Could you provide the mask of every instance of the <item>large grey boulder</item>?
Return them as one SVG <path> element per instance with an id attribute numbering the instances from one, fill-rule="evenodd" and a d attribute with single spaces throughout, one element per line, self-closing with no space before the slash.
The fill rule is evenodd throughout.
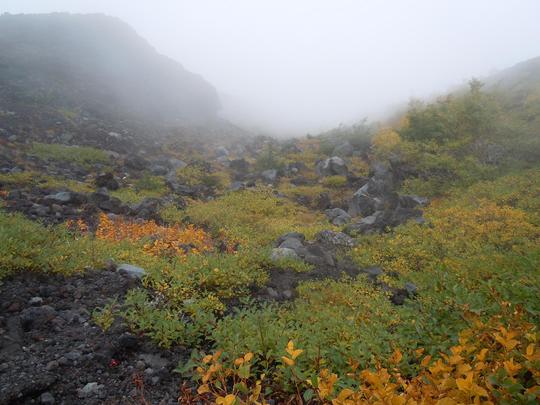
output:
<path id="1" fill-rule="evenodd" d="M 352 198 L 349 203 L 349 207 L 348 211 L 351 216 L 367 216 L 372 215 L 375 211 L 380 210 L 395 209 L 399 203 L 399 197 L 395 190 L 395 186 L 392 174 L 388 168 L 381 164 L 374 164 L 372 168 L 373 174 L 369 181 L 354 193 Z"/>
<path id="2" fill-rule="evenodd" d="M 316 168 L 316 172 L 321 176 L 326 176 L 341 175 L 346 176 L 348 173 L 348 169 L 344 160 L 337 156 L 333 156 L 333 157 L 323 160 L 317 163 Z"/>
<path id="3" fill-rule="evenodd" d="M 301 240 L 294 238 L 288 238 L 283 241 L 279 246 L 279 248 L 286 248 L 291 249 L 295 251 L 303 246 L 303 244 Z"/>
<path id="4" fill-rule="evenodd" d="M 281 260 L 288 259 L 294 259 L 298 261 L 299 257 L 296 252 L 292 249 L 279 247 L 280 248 L 274 248 L 271 253 L 270 259 L 274 262 L 277 262 Z"/>
<path id="5" fill-rule="evenodd" d="M 348 214 L 353 217 L 361 215 L 362 216 L 366 216 L 370 215 L 374 213 L 378 204 L 380 204 L 381 200 L 380 198 L 374 196 L 369 193 L 369 183 L 362 187 L 353 194 L 352 198 L 349 203 Z"/>

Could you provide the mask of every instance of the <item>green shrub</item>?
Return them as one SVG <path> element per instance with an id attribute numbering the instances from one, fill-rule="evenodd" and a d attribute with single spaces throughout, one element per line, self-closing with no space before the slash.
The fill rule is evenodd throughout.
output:
<path id="1" fill-rule="evenodd" d="M 110 258 L 118 262 L 128 262 L 150 270 L 162 268 L 169 263 L 163 259 L 145 254 L 142 243 L 136 244 L 124 241 L 115 243 L 71 232 L 66 225 L 50 226 L 45 226 L 25 218 L 19 214 L 10 214 L 0 211 L 0 278 L 18 271 L 36 271 L 48 273 L 58 273 L 67 275 L 83 271 L 87 268 L 102 268 Z"/>
<path id="2" fill-rule="evenodd" d="M 197 202 L 186 208 L 186 215 L 194 223 L 208 226 L 215 234 L 221 234 L 230 239 L 251 246 L 264 246 L 271 243 L 282 234 L 293 231 L 304 232 L 308 238 L 313 237 L 315 233 L 329 227 L 322 214 L 312 212 L 292 202 L 276 197 L 271 190 L 261 188 L 254 190 L 246 190 L 227 194 L 212 201 L 206 202 Z"/>
<path id="3" fill-rule="evenodd" d="M 116 299 L 113 299 L 107 304 L 102 308 L 96 308 L 92 313 L 92 319 L 96 325 L 97 325 L 105 332 L 111 327 L 114 321 L 117 308 L 118 304 Z"/>
<path id="4" fill-rule="evenodd" d="M 182 222 L 185 215 L 185 210 L 179 209 L 176 205 L 172 204 L 167 204 L 159 209 L 159 215 L 165 222 L 169 224 L 173 224 Z"/>
<path id="5" fill-rule="evenodd" d="M 93 190 L 92 186 L 86 183 L 64 178 L 51 176 L 33 171 L 23 171 L 18 173 L 0 174 L 0 184 L 7 185 L 13 187 L 26 187 L 35 186 L 47 189 L 68 189 L 77 192 L 87 193 Z"/>
<path id="6" fill-rule="evenodd" d="M 126 204 L 135 204 L 139 203 L 146 198 L 159 198 L 166 194 L 168 189 L 163 178 L 158 176 L 154 176 L 146 173 L 140 178 L 135 180 L 132 186 L 121 188 L 117 190 L 111 191 L 111 195 L 119 199 Z"/>
<path id="7" fill-rule="evenodd" d="M 344 176 L 335 175 L 337 176 L 330 176 L 323 178 L 321 182 L 322 182 L 323 186 L 330 188 L 341 188 L 347 185 L 347 178 Z"/>
<path id="8" fill-rule="evenodd" d="M 283 157 L 279 156 L 278 155 L 276 150 L 272 144 L 268 144 L 259 155 L 256 160 L 255 164 L 256 170 L 262 171 L 272 169 L 278 170 L 284 167 L 284 161 Z"/>
<path id="9" fill-rule="evenodd" d="M 148 173 L 144 173 L 142 177 L 134 181 L 134 188 L 138 191 L 150 191 L 160 193 L 164 193 L 167 189 L 164 178 L 159 176 L 155 176 Z"/>
<path id="10" fill-rule="evenodd" d="M 71 146 L 60 144 L 49 144 L 34 142 L 28 152 L 29 154 L 37 157 L 43 160 L 63 161 L 87 166 L 98 163 L 105 164 L 109 162 L 109 157 L 104 151 L 95 148 L 82 146 Z"/>

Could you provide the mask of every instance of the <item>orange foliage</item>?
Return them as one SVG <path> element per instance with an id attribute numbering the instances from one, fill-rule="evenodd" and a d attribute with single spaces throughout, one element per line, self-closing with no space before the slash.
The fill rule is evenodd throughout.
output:
<path id="1" fill-rule="evenodd" d="M 196 228 L 191 224 L 186 227 L 182 227 L 178 225 L 168 227 L 159 225 L 154 221 L 137 221 L 129 222 L 119 218 L 112 219 L 104 214 L 100 214 L 98 226 L 95 233 L 96 238 L 115 242 L 127 240 L 132 242 L 145 241 L 144 248 L 145 252 L 155 256 L 163 255 L 172 256 L 184 256 L 189 253 L 196 254 L 213 250 L 212 242 L 210 237 L 204 230 Z M 72 223 L 81 231 L 85 232 L 88 228 L 84 222 L 79 220 L 76 224 Z"/>

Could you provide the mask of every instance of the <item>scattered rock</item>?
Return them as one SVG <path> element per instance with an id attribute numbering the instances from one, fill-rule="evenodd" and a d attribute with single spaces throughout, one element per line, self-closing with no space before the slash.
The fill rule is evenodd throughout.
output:
<path id="1" fill-rule="evenodd" d="M 29 301 L 29 304 L 32 306 L 39 306 L 43 303 L 43 299 L 41 297 L 37 296 L 36 297 L 32 297 Z"/>
<path id="2" fill-rule="evenodd" d="M 229 152 L 227 148 L 223 146 L 219 146 L 221 147 L 216 148 L 215 153 L 217 157 L 222 156 L 228 156 L 229 154 Z"/>
<path id="3" fill-rule="evenodd" d="M 343 247 L 352 247 L 355 245 L 355 241 L 349 236 L 341 232 L 337 232 L 329 230 L 323 230 L 316 235 L 316 240 L 322 244 L 330 246 Z"/>
<path id="4" fill-rule="evenodd" d="M 261 172 L 261 178 L 269 183 L 273 183 L 277 180 L 278 172 L 276 169 L 271 169 Z"/>
<path id="5" fill-rule="evenodd" d="M 139 339 L 135 335 L 128 333 L 124 333 L 117 339 L 118 349 L 132 351 L 138 349 L 140 345 Z"/>
<path id="6" fill-rule="evenodd" d="M 295 252 L 306 262 L 315 266 L 325 266 L 334 267 L 336 263 L 332 254 L 325 248 L 319 244 L 304 244 L 304 246 Z"/>
<path id="7" fill-rule="evenodd" d="M 233 191 L 237 191 L 241 190 L 245 188 L 245 183 L 244 183 L 240 181 L 235 181 L 233 182 L 232 182 L 229 188 L 229 190 Z"/>
<path id="8" fill-rule="evenodd" d="M 135 266 L 130 264 L 124 263 L 125 264 L 120 264 L 117 269 L 117 271 L 123 274 L 125 274 L 132 278 L 140 279 L 146 275 L 146 271 L 143 268 Z"/>
<path id="9" fill-rule="evenodd" d="M 169 163 L 172 168 L 172 169 L 177 170 L 185 168 L 187 165 L 187 163 L 181 160 L 174 158 L 172 158 L 168 160 Z"/>
<path id="10" fill-rule="evenodd" d="M 408 282 L 404 285 L 405 289 L 409 295 L 409 296 L 413 296 L 416 295 L 418 290 L 417 286 L 414 283 Z"/>
<path id="11" fill-rule="evenodd" d="M 89 383 L 88 383 L 82 388 L 78 390 L 78 394 L 79 398 L 86 398 L 92 396 L 98 396 L 103 388 L 105 386 L 96 382 L 91 382 Z"/>
<path id="12" fill-rule="evenodd" d="M 81 194 L 68 191 L 63 191 L 55 194 L 52 194 L 45 196 L 44 200 L 47 202 L 61 205 L 70 204 L 80 204 L 85 202 L 86 200 L 85 196 Z"/>
<path id="13" fill-rule="evenodd" d="M 249 168 L 249 164 L 246 160 L 242 158 L 243 159 L 237 159 L 231 160 L 229 166 L 231 169 L 244 174 L 248 172 Z"/>
<path id="14" fill-rule="evenodd" d="M 159 163 L 154 163 L 152 164 L 151 164 L 149 169 L 152 174 L 155 175 L 160 176 L 165 175 L 169 172 L 169 168 L 166 166 Z"/>
<path id="15" fill-rule="evenodd" d="M 53 395 L 49 392 L 43 392 L 45 393 L 41 394 L 39 400 L 41 404 L 48 405 L 54 405 L 55 403 L 55 399 Z"/>
<path id="16" fill-rule="evenodd" d="M 325 210 L 325 213 L 328 218 L 331 222 L 333 224 L 337 226 L 341 226 L 351 222 L 351 216 L 344 210 L 340 208 L 332 208 L 334 209 L 329 209 Z"/>
<path id="17" fill-rule="evenodd" d="M 305 241 L 305 235 L 301 233 L 297 232 L 289 232 L 279 237 L 277 241 L 277 246 L 278 246 L 284 241 L 288 239 L 297 239 L 301 241 L 301 242 Z"/>
<path id="18" fill-rule="evenodd" d="M 141 171 L 146 169 L 149 167 L 149 163 L 147 160 L 140 156 L 136 155 L 129 155 L 125 158 L 124 163 L 124 165 L 129 168 L 134 170 Z"/>
<path id="19" fill-rule="evenodd" d="M 138 218 L 148 219 L 155 219 L 153 220 L 159 219 L 159 215 L 158 210 L 162 204 L 160 199 L 154 198 L 144 198 L 140 203 L 135 205 L 131 207 L 130 214 Z"/>
<path id="20" fill-rule="evenodd" d="M 117 190 L 120 186 L 118 182 L 114 177 L 113 173 L 107 172 L 109 173 L 104 173 L 100 174 L 96 177 L 95 182 L 96 186 L 100 188 L 103 187 L 107 188 L 109 190 Z"/>
<path id="21" fill-rule="evenodd" d="M 30 307 L 23 310 L 20 314 L 20 319 L 21 325 L 24 331 L 27 331 L 33 328 L 38 327 L 54 318 L 56 314 L 56 312 L 52 307 L 47 305 L 36 307 Z"/>
<path id="22" fill-rule="evenodd" d="M 151 369 L 157 370 L 168 367 L 170 361 L 166 359 L 159 355 L 148 353 L 144 353 L 139 356 L 139 357 L 146 365 L 150 366 Z"/>

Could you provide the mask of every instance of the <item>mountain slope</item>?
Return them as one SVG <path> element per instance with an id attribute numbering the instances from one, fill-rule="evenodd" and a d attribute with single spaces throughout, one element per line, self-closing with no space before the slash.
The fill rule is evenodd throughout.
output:
<path id="1" fill-rule="evenodd" d="M 138 117 L 146 119 L 185 123 L 198 122 L 216 117 L 219 102 L 216 90 L 201 77 L 185 70 L 179 63 L 159 54 L 129 26 L 117 19 L 103 15 L 76 15 L 56 13 L 45 15 L 13 15 L 5 14 L 0 17 L 0 101 L 4 108 L 16 109 L 16 106 L 43 105 L 71 110 L 85 110 L 96 116 Z"/>

